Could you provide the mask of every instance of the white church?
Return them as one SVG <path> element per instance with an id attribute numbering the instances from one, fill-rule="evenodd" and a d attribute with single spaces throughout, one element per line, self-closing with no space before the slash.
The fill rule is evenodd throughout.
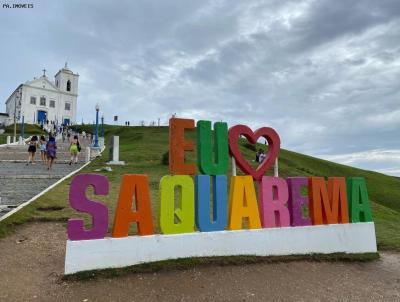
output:
<path id="1" fill-rule="evenodd" d="M 17 122 L 21 123 L 23 118 L 25 123 L 32 124 L 45 124 L 66 125 L 75 124 L 76 120 L 78 89 L 78 82 L 79 74 L 71 72 L 66 63 L 64 67 L 56 73 L 53 83 L 46 75 L 46 70 L 43 70 L 43 75 L 32 80 L 19 85 L 6 101 L 6 113 L 0 113 L 0 123 L 8 125 L 14 123 L 14 113 Z"/>

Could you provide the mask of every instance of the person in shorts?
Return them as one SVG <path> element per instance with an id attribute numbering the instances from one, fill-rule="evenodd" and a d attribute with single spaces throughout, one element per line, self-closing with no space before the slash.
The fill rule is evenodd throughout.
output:
<path id="1" fill-rule="evenodd" d="M 76 165 L 78 162 L 78 153 L 79 153 L 81 149 L 78 137 L 76 134 L 71 140 L 70 146 L 70 150 L 71 158 L 69 165 L 70 165 L 74 162 Z"/>
<path id="2" fill-rule="evenodd" d="M 46 145 L 47 164 L 47 170 L 51 170 L 54 160 L 56 157 L 56 151 L 57 147 L 55 139 L 52 135 L 51 137 L 50 135 L 49 140 Z"/>
<path id="3" fill-rule="evenodd" d="M 41 157 L 43 164 L 46 164 L 47 155 L 46 154 L 46 148 L 47 142 L 44 136 L 42 135 L 40 138 L 39 144 L 39 148 L 41 153 Z"/>
<path id="4" fill-rule="evenodd" d="M 38 138 L 35 134 L 34 137 L 33 135 L 28 143 L 29 147 L 28 148 L 28 160 L 26 165 L 30 165 L 28 164 L 30 163 L 34 164 L 34 159 L 36 151 L 38 144 Z"/>

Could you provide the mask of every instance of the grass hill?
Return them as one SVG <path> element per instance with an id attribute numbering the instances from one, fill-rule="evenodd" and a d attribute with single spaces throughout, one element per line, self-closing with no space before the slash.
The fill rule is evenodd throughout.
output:
<path id="1" fill-rule="evenodd" d="M 89 193 L 94 199 L 107 203 L 110 210 L 110 228 L 112 227 L 114 210 L 118 196 L 120 182 L 123 174 L 129 173 L 136 174 L 147 174 L 149 177 L 155 225 L 158 225 L 158 208 L 159 198 L 158 190 L 160 178 L 165 175 L 169 174 L 167 160 L 167 154 L 169 147 L 168 127 L 126 127 L 105 125 L 105 131 L 106 139 L 112 135 L 120 135 L 120 159 L 126 162 L 126 166 L 113 166 L 113 172 L 94 172 L 95 169 L 102 168 L 108 160 L 108 150 L 105 150 L 102 156 L 81 171 L 84 173 L 101 173 L 108 176 L 110 183 L 110 191 L 108 196 L 94 196 Z M 279 173 L 281 177 L 296 176 L 342 176 L 347 177 L 358 176 L 365 177 L 373 211 L 373 218 L 376 225 L 378 245 L 381 250 L 386 248 L 400 250 L 400 178 L 338 164 L 282 149 L 279 155 Z M 68 200 L 69 180 L 61 184 L 21 211 L 0 224 L 0 235 L 9 232 L 14 225 L 30 220 L 53 221 L 65 221 L 72 217 L 84 217 L 90 225 L 87 215 L 78 214 L 69 207 Z M 244 141 L 240 141 L 240 148 L 245 157 L 251 160 L 255 157 L 255 149 Z M 195 162 L 195 152 L 187 153 L 187 162 Z M 92 125 L 79 126 L 80 130 L 92 132 Z M 186 134 L 195 141 L 196 131 Z M 264 147 L 264 145 L 259 145 L 255 148 Z M 273 171 L 269 171 L 270 176 Z M 135 231 L 133 226 L 131 231 Z"/>
<path id="2" fill-rule="evenodd" d="M 36 135 L 41 134 L 46 134 L 45 130 L 44 132 L 38 125 L 25 124 L 24 135 L 26 137 L 36 134 Z M 7 139 L 7 136 L 11 136 L 11 141 L 14 134 L 14 125 L 10 125 L 5 127 L 0 127 L 0 129 L 4 129 L 6 131 L 2 134 L 0 134 L 0 144 L 5 144 Z M 21 124 L 17 124 L 16 131 L 17 129 L 17 136 L 18 138 L 21 134 Z"/>

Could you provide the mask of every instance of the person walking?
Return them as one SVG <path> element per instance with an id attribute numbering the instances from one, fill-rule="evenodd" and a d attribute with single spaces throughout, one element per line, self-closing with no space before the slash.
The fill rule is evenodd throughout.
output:
<path id="1" fill-rule="evenodd" d="M 44 165 L 45 164 L 46 164 L 47 157 L 46 152 L 46 148 L 47 142 L 44 136 L 42 135 L 40 138 L 39 147 L 41 154 L 41 159 Z"/>
<path id="2" fill-rule="evenodd" d="M 38 144 L 38 137 L 35 135 L 33 135 L 28 143 L 29 147 L 28 148 L 28 160 L 26 165 L 29 165 L 29 163 L 34 164 L 34 159 L 36 151 Z"/>
<path id="3" fill-rule="evenodd" d="M 47 163 L 47 170 L 51 170 L 54 160 L 56 157 L 56 151 L 57 147 L 55 139 L 55 137 L 51 136 L 50 135 L 49 140 L 46 145 Z"/>
<path id="4" fill-rule="evenodd" d="M 70 146 L 70 150 L 71 158 L 69 165 L 70 165 L 74 162 L 76 165 L 78 162 L 78 154 L 81 150 L 81 148 L 78 137 L 76 134 L 71 140 Z"/>

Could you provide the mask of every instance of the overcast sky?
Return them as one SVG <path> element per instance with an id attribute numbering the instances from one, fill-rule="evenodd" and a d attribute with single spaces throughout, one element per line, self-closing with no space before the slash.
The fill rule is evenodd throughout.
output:
<path id="1" fill-rule="evenodd" d="M 78 121 L 93 122 L 95 105 L 98 101 L 107 123 L 115 115 L 134 124 L 160 119 L 163 124 L 173 112 L 179 117 L 226 121 L 231 125 L 243 123 L 253 127 L 270 126 L 278 131 L 284 148 L 363 168 L 400 176 L 400 0 L 338 1 L 203 1 L 184 0 L 134 1 L 70 1 L 33 1 L 34 9 L 0 9 L 0 67 L 0 111 L 5 111 L 5 100 L 19 84 L 42 74 L 42 69 L 46 68 L 51 79 L 67 60 L 71 70 L 79 74 Z"/>

